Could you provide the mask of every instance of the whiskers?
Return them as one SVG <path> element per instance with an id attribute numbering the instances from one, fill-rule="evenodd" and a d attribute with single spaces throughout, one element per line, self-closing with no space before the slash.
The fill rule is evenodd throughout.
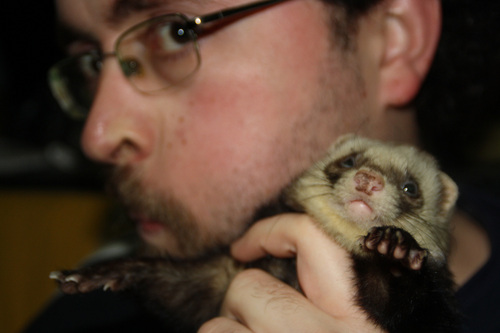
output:
<path id="1" fill-rule="evenodd" d="M 296 190 L 301 194 L 301 200 L 308 201 L 317 199 L 323 197 L 330 196 L 334 194 L 334 186 L 330 182 L 323 174 L 319 175 L 315 174 L 311 174 L 307 182 L 302 182 Z"/>
<path id="2" fill-rule="evenodd" d="M 332 193 L 331 191 L 326 191 L 328 192 L 325 192 L 314 194 L 300 198 L 303 200 L 306 201 L 314 200 L 323 197 L 329 197 L 333 194 Z"/>

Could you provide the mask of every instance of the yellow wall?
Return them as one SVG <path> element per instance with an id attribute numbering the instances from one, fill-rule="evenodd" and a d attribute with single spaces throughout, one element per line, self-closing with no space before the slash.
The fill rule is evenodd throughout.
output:
<path id="1" fill-rule="evenodd" d="M 5 191 L 0 191 L 0 332 L 18 332 L 40 309 L 55 290 L 55 283 L 48 279 L 49 271 L 73 267 L 99 246 L 99 235 L 101 224 L 106 218 L 112 204 L 100 194 L 57 191 Z"/>

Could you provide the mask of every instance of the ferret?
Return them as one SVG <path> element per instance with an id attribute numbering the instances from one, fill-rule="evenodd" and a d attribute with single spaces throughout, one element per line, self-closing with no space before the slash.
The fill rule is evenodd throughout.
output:
<path id="1" fill-rule="evenodd" d="M 350 253 L 357 291 L 355 301 L 375 324 L 389 332 L 458 332 L 459 316 L 454 297 L 454 285 L 447 264 L 450 236 L 449 220 L 458 194 L 457 186 L 451 178 L 438 169 L 437 162 L 430 155 L 411 146 L 386 143 L 353 135 L 347 135 L 339 139 L 328 151 L 325 157 L 292 182 L 284 191 L 283 200 L 289 210 L 309 214 L 322 230 Z M 77 270 L 53 272 L 50 277 L 58 281 L 61 290 L 68 294 L 83 293 L 100 288 L 115 291 L 127 290 L 144 299 L 150 309 L 176 323 L 179 332 L 195 331 L 206 321 L 217 316 L 229 284 L 237 273 L 248 268 L 261 268 L 300 291 L 294 260 L 269 257 L 250 263 L 239 263 L 227 254 L 218 254 L 208 258 L 193 260 L 174 260 L 166 258 L 132 258 L 103 263 Z"/>

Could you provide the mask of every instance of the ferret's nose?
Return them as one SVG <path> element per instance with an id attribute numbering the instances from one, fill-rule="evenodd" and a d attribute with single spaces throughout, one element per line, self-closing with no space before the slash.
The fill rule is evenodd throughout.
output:
<path id="1" fill-rule="evenodd" d="M 370 171 L 360 170 L 362 171 L 358 171 L 354 177 L 355 187 L 357 191 L 363 192 L 370 195 L 374 192 L 383 190 L 384 186 L 384 181 L 382 177 L 378 174 L 374 172 Z"/>

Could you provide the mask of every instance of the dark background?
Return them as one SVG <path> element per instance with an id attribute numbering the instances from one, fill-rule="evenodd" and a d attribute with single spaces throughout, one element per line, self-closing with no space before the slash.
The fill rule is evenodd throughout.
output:
<path id="1" fill-rule="evenodd" d="M 80 152 L 79 139 L 82 124 L 66 117 L 59 109 L 48 88 L 46 76 L 48 67 L 63 56 L 55 41 L 55 24 L 52 0 L 24 1 L 5 0 L 0 7 L 0 298 L 0 332 L 18 332 L 30 322 L 56 292 L 55 283 L 48 278 L 50 271 L 75 267 L 102 245 L 122 235 L 123 221 L 116 217 L 116 205 L 104 195 L 102 178 L 96 168 L 86 160 Z"/>
<path id="2" fill-rule="evenodd" d="M 41 1 L 6 1 L 2 4 L 0 22 L 0 187 L 31 187 L 70 188 L 98 190 L 102 187 L 100 179 L 82 155 L 79 148 L 79 138 L 82 123 L 68 118 L 60 111 L 48 88 L 46 74 L 49 66 L 64 56 L 57 45 L 55 35 L 55 15 L 52 1 Z"/>

